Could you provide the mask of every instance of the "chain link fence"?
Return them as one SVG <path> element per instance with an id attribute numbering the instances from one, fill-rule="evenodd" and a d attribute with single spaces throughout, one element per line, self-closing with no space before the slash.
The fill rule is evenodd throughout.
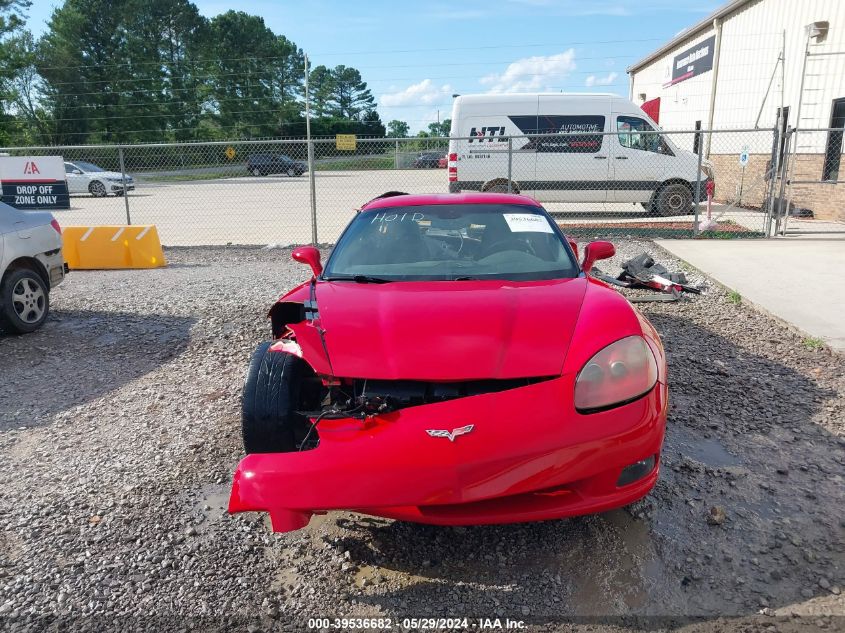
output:
<path id="1" fill-rule="evenodd" d="M 386 191 L 433 193 L 472 191 L 515 191 L 537 198 L 570 234 L 580 237 L 760 237 L 768 235 L 790 207 L 777 201 L 792 196 L 792 206 L 815 205 L 830 185 L 820 179 L 833 168 L 822 152 L 803 153 L 774 130 L 656 132 L 621 123 L 614 133 L 588 131 L 553 135 L 504 136 L 487 129 L 470 138 L 357 139 L 353 149 L 340 149 L 335 139 L 313 139 L 313 170 L 309 170 L 307 141 L 281 140 L 118 146 L 82 146 L 6 148 L 10 155 L 59 155 L 64 157 L 72 209 L 54 212 L 62 225 L 156 224 L 164 245 L 276 244 L 333 243 L 360 205 Z M 795 134 L 800 143 L 810 139 L 814 147 L 828 144 L 810 136 L 830 130 Z"/>

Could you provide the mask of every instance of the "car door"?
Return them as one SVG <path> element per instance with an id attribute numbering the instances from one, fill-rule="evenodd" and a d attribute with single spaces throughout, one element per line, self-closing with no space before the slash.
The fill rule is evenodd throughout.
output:
<path id="1" fill-rule="evenodd" d="M 613 172 L 611 189 L 614 201 L 632 203 L 648 202 L 655 190 L 663 180 L 668 161 L 674 158 L 672 151 L 660 134 L 654 133 L 655 129 L 645 118 L 630 114 L 615 113 L 613 124 L 617 133 L 609 138 L 612 146 L 612 157 L 611 161 Z"/>
<path id="2" fill-rule="evenodd" d="M 536 196 L 539 200 L 554 202 L 605 202 L 608 196 L 607 187 L 609 172 L 608 159 L 609 153 L 607 139 L 602 133 L 606 131 L 608 124 L 606 112 L 609 108 L 606 99 L 573 99 L 569 97 L 541 96 L 539 100 L 538 121 L 539 133 L 550 134 L 538 140 L 536 170 Z"/>
<path id="3" fill-rule="evenodd" d="M 69 193 L 86 193 L 88 189 L 88 179 L 76 165 L 69 162 L 64 162 L 65 167 L 66 179 Z"/>

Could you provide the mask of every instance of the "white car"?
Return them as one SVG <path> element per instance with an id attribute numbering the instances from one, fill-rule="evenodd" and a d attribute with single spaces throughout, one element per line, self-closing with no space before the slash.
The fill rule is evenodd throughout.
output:
<path id="1" fill-rule="evenodd" d="M 49 296 L 51 289 L 63 281 L 66 271 L 62 250 L 61 228 L 51 213 L 44 211 L 20 211 L 4 203 L 0 203 L 0 330 L 10 333 L 29 333 L 40 327 L 46 319 L 49 311 Z"/>
<path id="2" fill-rule="evenodd" d="M 106 170 L 92 163 L 84 161 L 75 161 L 71 162 L 65 161 L 65 170 L 69 193 L 88 193 L 96 197 L 103 197 L 110 194 L 123 195 L 124 191 L 123 179 L 121 173 Z M 135 187 L 133 178 L 126 174 L 126 189 L 132 191 Z"/>

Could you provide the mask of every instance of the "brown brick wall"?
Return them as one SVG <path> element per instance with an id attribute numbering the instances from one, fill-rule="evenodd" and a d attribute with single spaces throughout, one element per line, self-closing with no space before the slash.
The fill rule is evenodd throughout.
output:
<path id="1" fill-rule="evenodd" d="M 766 185 L 763 176 L 770 154 L 753 154 L 749 156 L 749 162 L 743 173 L 738 161 L 738 154 L 725 154 L 723 155 L 711 155 L 710 160 L 714 166 L 716 185 L 715 201 L 725 203 L 739 203 L 743 206 L 760 207 L 763 203 L 766 191 Z M 816 219 L 845 221 L 845 184 L 836 184 L 816 182 L 809 184 L 793 184 L 791 188 L 792 202 L 796 207 L 812 209 Z M 820 181 L 823 172 L 824 154 L 799 154 L 793 158 L 790 177 L 792 181 L 809 180 Z M 841 158 L 840 179 L 845 179 L 845 154 Z M 738 199 L 740 182 L 742 185 L 742 200 Z"/>

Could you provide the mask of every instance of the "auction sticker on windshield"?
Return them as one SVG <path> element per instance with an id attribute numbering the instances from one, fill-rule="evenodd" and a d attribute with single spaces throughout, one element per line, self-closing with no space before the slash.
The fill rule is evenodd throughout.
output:
<path id="1" fill-rule="evenodd" d="M 546 218 L 543 215 L 515 213 L 504 213 L 503 215 L 509 227 L 512 232 L 531 232 L 554 233 L 553 229 Z"/>

